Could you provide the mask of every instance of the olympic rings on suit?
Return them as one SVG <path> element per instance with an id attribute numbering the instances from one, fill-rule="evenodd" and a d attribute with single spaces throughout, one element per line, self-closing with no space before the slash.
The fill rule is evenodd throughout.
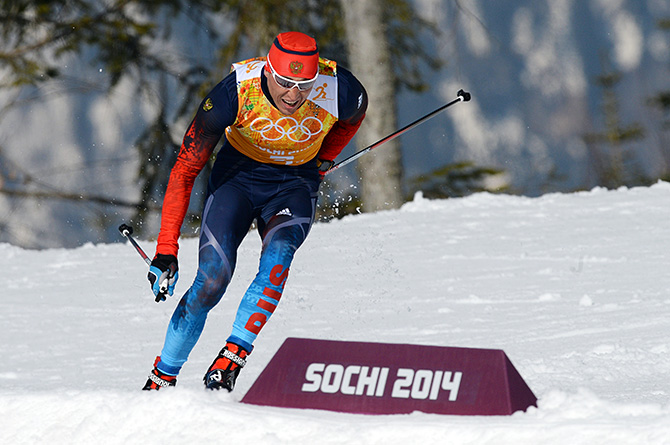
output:
<path id="1" fill-rule="evenodd" d="M 297 143 L 307 141 L 312 137 L 322 132 L 324 123 L 315 117 L 310 116 L 306 117 L 299 123 L 295 118 L 288 116 L 284 116 L 273 122 L 270 118 L 264 117 L 258 117 L 253 120 L 249 128 L 254 132 L 260 133 L 263 138 L 268 141 L 276 141 L 286 137 L 290 140 Z M 308 126 L 309 122 L 313 120 L 319 125 L 318 130 L 312 131 Z M 289 123 L 289 127 L 285 129 L 282 125 L 284 120 Z M 276 132 L 277 136 L 273 136 L 272 131 Z M 296 136 L 299 131 L 302 136 Z"/>

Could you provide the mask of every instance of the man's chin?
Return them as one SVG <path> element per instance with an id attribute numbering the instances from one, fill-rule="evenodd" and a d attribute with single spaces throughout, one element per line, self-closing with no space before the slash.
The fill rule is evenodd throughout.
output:
<path id="1" fill-rule="evenodd" d="M 292 106 L 282 101 L 279 107 L 279 110 L 282 114 L 287 115 L 291 115 L 295 113 L 300 107 L 303 103 L 296 103 L 296 104 Z"/>

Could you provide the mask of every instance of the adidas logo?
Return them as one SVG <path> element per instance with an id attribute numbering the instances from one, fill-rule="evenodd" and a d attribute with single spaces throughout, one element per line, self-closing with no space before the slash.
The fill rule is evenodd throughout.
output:
<path id="1" fill-rule="evenodd" d="M 289 216 L 293 216 L 293 215 L 289 208 L 285 208 L 277 213 L 276 216 L 284 215 Z"/>

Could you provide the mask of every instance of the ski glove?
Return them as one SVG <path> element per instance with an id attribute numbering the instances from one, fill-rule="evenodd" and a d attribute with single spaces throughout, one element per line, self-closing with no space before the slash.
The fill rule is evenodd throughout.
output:
<path id="1" fill-rule="evenodd" d="M 166 300 L 166 295 L 173 295 L 175 286 L 178 279 L 178 259 L 173 255 L 156 254 L 151 264 L 147 278 L 151 284 L 153 293 L 156 297 L 156 302 Z"/>
<path id="2" fill-rule="evenodd" d="M 330 160 L 320 159 L 317 160 L 317 165 L 319 172 L 319 173 L 321 180 L 323 180 L 326 174 L 334 165 L 334 161 Z"/>

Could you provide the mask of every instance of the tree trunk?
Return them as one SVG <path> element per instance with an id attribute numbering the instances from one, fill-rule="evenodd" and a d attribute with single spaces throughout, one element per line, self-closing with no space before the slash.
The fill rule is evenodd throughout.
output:
<path id="1" fill-rule="evenodd" d="M 389 49 L 385 31 L 385 25 L 382 21 L 382 2 L 375 0 L 340 0 L 344 13 L 349 59 L 352 71 L 365 87 L 369 98 L 369 104 L 366 118 L 357 134 L 359 150 L 375 142 L 396 130 L 395 89 Z M 398 140 L 393 140 L 358 159 L 358 168 L 361 179 L 361 191 L 362 209 L 367 212 L 398 207 L 403 203 L 401 155 Z"/>

